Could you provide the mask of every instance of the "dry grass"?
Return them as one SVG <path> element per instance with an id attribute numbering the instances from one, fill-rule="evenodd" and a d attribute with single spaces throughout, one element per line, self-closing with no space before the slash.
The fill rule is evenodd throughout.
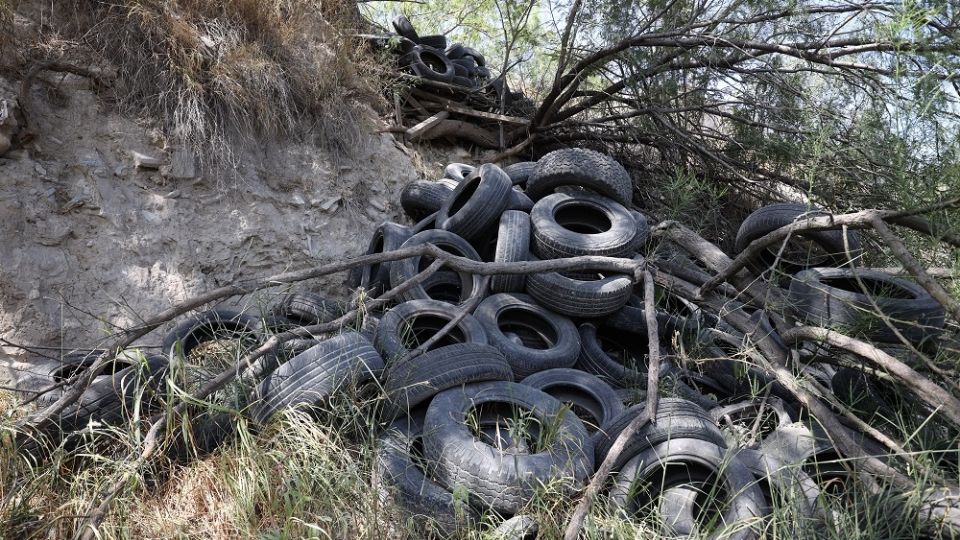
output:
<path id="1" fill-rule="evenodd" d="M 34 50 L 50 52 L 42 42 L 62 39 L 102 57 L 117 73 L 116 95 L 122 109 L 161 121 L 172 145 L 186 145 L 197 150 L 205 163 L 219 165 L 234 161 L 238 151 L 262 147 L 267 140 L 290 137 L 319 143 L 332 150 L 346 152 L 361 146 L 370 127 L 367 103 L 378 97 L 381 86 L 378 67 L 349 35 L 353 31 L 351 14 L 338 3 L 313 0 L 125 0 L 111 3 L 97 0 L 71 0 L 72 6 L 57 6 L 47 15 L 52 25 L 42 31 Z"/>

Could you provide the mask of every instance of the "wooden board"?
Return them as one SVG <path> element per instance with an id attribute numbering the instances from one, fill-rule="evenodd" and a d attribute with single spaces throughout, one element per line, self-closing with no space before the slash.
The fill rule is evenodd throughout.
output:
<path id="1" fill-rule="evenodd" d="M 429 130 L 438 125 L 438 124 L 449 116 L 449 112 L 445 111 L 440 111 L 412 127 L 406 131 L 406 135 L 411 141 L 415 141 L 429 132 Z"/>

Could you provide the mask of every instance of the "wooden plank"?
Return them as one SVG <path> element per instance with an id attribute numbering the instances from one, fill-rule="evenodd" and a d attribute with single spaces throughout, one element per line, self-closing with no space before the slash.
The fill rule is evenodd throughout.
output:
<path id="1" fill-rule="evenodd" d="M 401 103 L 399 94 L 394 93 L 395 121 L 397 125 L 403 125 L 403 119 L 401 107 Z"/>
<path id="2" fill-rule="evenodd" d="M 424 116 L 430 116 L 431 114 L 418 100 L 411 95 L 408 95 L 406 98 L 407 102 L 411 104 L 415 108 Z"/>
<path id="3" fill-rule="evenodd" d="M 419 123 L 405 132 L 410 141 L 414 141 L 426 134 L 434 127 L 449 116 L 449 112 L 445 111 L 441 111 Z"/>
<path id="4" fill-rule="evenodd" d="M 433 100 L 443 105 L 444 110 L 470 116 L 522 126 L 529 126 L 529 121 L 528 119 L 475 110 L 457 103 L 452 100 L 430 94 L 418 89 L 413 89 L 411 93 L 425 100 Z"/>

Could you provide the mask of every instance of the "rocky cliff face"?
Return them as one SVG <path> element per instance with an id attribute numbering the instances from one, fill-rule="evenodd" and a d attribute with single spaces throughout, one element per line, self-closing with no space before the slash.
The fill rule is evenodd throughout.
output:
<path id="1" fill-rule="evenodd" d="M 255 150 L 237 150 L 237 170 L 200 173 L 196 157 L 184 149 L 165 148 L 163 136 L 155 129 L 112 111 L 92 92 L 86 79 L 56 74 L 34 86 L 34 120 L 39 135 L 24 148 L 6 151 L 0 158 L 0 335 L 11 343 L 49 347 L 94 347 L 117 327 L 125 327 L 190 296 L 228 282 L 293 269 L 362 252 L 375 224 L 398 216 L 400 187 L 418 175 L 409 155 L 398 148 L 391 136 L 375 134 L 349 158 L 335 157 L 310 144 L 266 142 Z M 15 81 L 0 80 L 0 100 L 16 104 Z M 0 358 L 23 361 L 28 356 L 15 347 L 1 346 Z M 345 277 L 341 274 L 311 286 L 335 292 Z M 263 297 L 231 300 L 233 304 L 269 301 Z M 148 344 L 162 339 L 162 329 L 145 339 Z M 0 364 L 0 385 L 4 378 Z"/>

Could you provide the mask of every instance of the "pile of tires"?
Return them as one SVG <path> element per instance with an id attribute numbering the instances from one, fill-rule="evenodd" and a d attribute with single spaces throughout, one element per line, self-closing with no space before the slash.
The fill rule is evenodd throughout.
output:
<path id="1" fill-rule="evenodd" d="M 391 22 L 399 40 L 397 50 L 399 54 L 398 62 L 400 66 L 420 78 L 459 86 L 470 89 L 482 86 L 490 80 L 490 73 L 483 55 L 476 50 L 460 43 L 448 44 L 445 35 L 419 35 L 410 21 L 405 16 L 398 16 Z"/>
<path id="2" fill-rule="evenodd" d="M 634 275 L 592 271 L 588 262 L 578 270 L 481 276 L 446 266 L 412 286 L 410 280 L 430 266 L 426 256 L 362 266 L 351 284 L 351 299 L 395 294 L 386 308 L 348 319 L 342 305 L 312 291 L 293 291 L 261 314 L 215 309 L 184 319 L 163 339 L 160 354 L 122 357 L 84 393 L 77 405 L 61 412 L 48 438 L 60 441 L 78 436 L 89 423 L 123 424 L 136 409 L 157 409 L 170 388 L 189 391 L 210 380 L 213 366 L 196 366 L 198 354 L 225 340 L 233 346 L 231 358 L 262 345 L 270 336 L 295 328 L 335 322 L 332 334 L 288 341 L 243 370 L 230 386 L 208 398 L 218 406 L 194 419 L 188 444 L 176 444 L 171 453 L 182 458 L 211 451 L 234 434 L 237 415 L 264 430 L 293 408 L 310 410 L 336 397 L 372 392 L 382 397 L 371 479 L 381 499 L 416 530 L 445 537 L 496 518 L 505 537 L 534 538 L 538 524 L 523 513 L 545 492 L 575 496 L 607 456 L 623 430 L 644 411 L 650 347 L 645 302 L 635 293 Z M 759 538 L 772 507 L 789 500 L 810 524 L 824 520 L 823 493 L 842 495 L 858 458 L 841 455 L 801 402 L 750 358 L 749 339 L 723 320 L 664 290 L 657 291 L 661 400 L 650 421 L 628 439 L 612 465 L 616 473 L 603 489 L 606 511 L 626 523 L 655 524 L 665 536 Z M 533 161 L 505 166 L 449 163 L 441 180 L 411 182 L 399 196 L 411 224 L 384 222 L 372 232 L 367 255 L 427 244 L 468 260 L 502 263 L 598 256 L 629 258 L 648 253 L 650 227 L 644 214 L 632 208 L 633 184 L 624 167 L 608 156 L 584 149 L 561 149 Z M 857 268 L 848 257 L 858 238 L 841 239 L 845 249 L 826 258 L 793 258 L 788 311 L 796 321 L 843 328 L 878 343 L 900 339 L 920 347 L 936 339 L 943 326 L 944 312 L 911 282 Z M 806 361 L 805 374 L 834 390 L 837 398 L 868 395 L 853 410 L 863 418 L 891 417 L 882 383 L 851 367 L 836 368 L 838 351 L 777 343 Z M 756 238 L 808 212 L 806 208 L 778 206 L 762 209 L 745 221 L 738 237 Z M 90 364 L 89 354 L 39 370 L 53 383 Z M 746 311 L 762 333 L 780 339 L 766 312 L 730 301 L 725 309 Z M 844 427 L 872 455 L 884 457 L 884 449 L 865 435 Z M 840 244 L 832 235 L 810 237 L 834 250 Z M 883 326 L 862 318 L 868 307 L 883 316 Z M 696 363 L 679 362 L 681 350 Z M 838 267 L 812 266 L 830 260 Z"/>

